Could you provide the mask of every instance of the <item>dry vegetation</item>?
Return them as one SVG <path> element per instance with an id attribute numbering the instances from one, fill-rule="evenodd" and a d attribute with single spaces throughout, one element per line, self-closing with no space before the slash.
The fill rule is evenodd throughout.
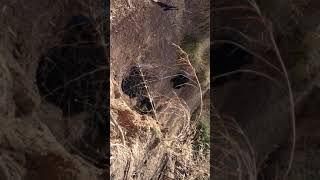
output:
<path id="1" fill-rule="evenodd" d="M 107 177 L 102 169 L 97 167 L 99 163 L 90 155 L 82 153 L 86 153 L 76 145 L 75 141 L 81 137 L 87 120 L 90 114 L 85 112 L 72 116 L 62 112 L 59 104 L 53 104 L 45 100 L 54 91 L 44 95 L 39 92 L 36 76 L 41 57 L 52 47 L 61 48 L 68 46 L 61 40 L 67 31 L 65 27 L 71 17 L 79 15 L 92 17 L 98 38 L 94 43 L 105 46 L 103 34 L 107 33 L 102 30 L 105 22 L 102 6 L 94 1 L 14 1 L 1 0 L 0 5 L 0 52 L 1 96 L 0 114 L 1 131 L 1 146 L 0 179 L 6 180 L 13 179 L 71 179 L 103 179 Z M 106 66 L 99 66 L 90 73 L 78 75 L 68 82 L 61 83 L 56 90 L 69 88 L 71 84 L 81 81 L 86 77 L 102 69 L 106 69 Z M 82 42 L 76 42 L 72 47 L 78 47 Z M 82 89 L 73 89 L 74 94 Z M 62 104 L 68 104 L 67 100 L 62 100 Z"/>
<path id="2" fill-rule="evenodd" d="M 195 130 L 199 117 L 194 118 L 192 123 L 190 109 L 184 100 L 180 98 L 177 94 L 171 97 L 158 91 L 150 90 L 147 88 L 151 82 L 144 78 L 145 87 L 148 93 L 148 97 L 156 104 L 153 108 L 153 118 L 146 115 L 140 115 L 132 109 L 128 103 L 120 98 L 126 95 L 121 93 L 118 85 L 114 81 L 111 87 L 111 125 L 112 129 L 111 133 L 112 161 L 112 174 L 117 177 L 124 172 L 124 176 L 129 176 L 133 174 L 137 177 L 144 178 L 153 176 L 154 177 L 184 178 L 191 179 L 202 177 L 209 177 L 209 162 L 208 151 L 203 151 L 202 147 L 196 149 L 192 144 L 194 144 L 193 136 L 197 133 Z M 183 66 L 186 72 L 191 72 L 190 77 L 191 82 L 187 85 L 193 88 L 197 88 L 199 101 L 202 107 L 201 87 L 196 75 L 195 70 L 190 63 L 188 56 L 181 48 L 177 46 L 177 50 L 180 55 L 177 66 Z M 148 67 L 155 73 L 159 69 L 164 68 L 160 65 L 151 65 L 140 69 L 146 72 Z M 156 81 L 164 81 L 176 75 L 171 75 Z M 152 163 L 160 163 L 160 167 L 157 165 Z M 154 172 L 158 168 L 163 168 L 163 170 L 157 170 Z M 148 155 L 153 153 L 153 157 Z M 144 169 L 146 165 L 149 169 Z M 120 110 L 124 108 L 128 110 Z M 160 156 L 162 158 L 159 162 Z M 144 165 L 138 162 L 144 163 Z"/>
<path id="3" fill-rule="evenodd" d="M 201 21 L 201 27 L 194 26 L 197 22 L 191 21 L 189 25 L 193 25 L 195 30 L 208 31 L 208 13 L 194 9 L 188 9 L 193 6 L 182 1 L 172 1 L 174 5 L 179 7 L 179 11 L 163 12 L 157 7 L 148 1 L 132 2 L 131 6 L 125 1 L 111 1 L 111 28 L 114 32 L 113 38 L 115 42 L 123 41 L 122 45 L 115 43 L 111 55 L 111 107 L 111 155 L 111 178 L 158 179 L 209 179 L 209 154 L 208 143 L 209 127 L 199 127 L 200 118 L 205 119 L 208 126 L 209 101 L 203 101 L 204 96 L 209 94 L 208 86 L 209 76 L 209 49 L 208 34 L 206 34 L 205 39 L 200 42 L 196 49 L 196 57 L 181 45 L 181 40 L 184 35 L 182 22 L 189 17 L 188 13 L 194 13 L 200 12 L 206 15 L 207 21 Z M 122 87 L 132 85 L 123 85 L 123 79 L 131 79 L 125 82 L 135 82 L 131 89 L 135 89 L 151 102 L 151 107 L 149 113 L 143 114 L 139 109 L 140 96 L 130 99 L 125 91 L 132 93 L 129 89 L 124 91 Z M 188 81 L 178 90 L 173 89 L 171 80 L 181 76 L 181 72 Z M 138 70 L 139 77 L 135 73 L 131 73 L 133 67 Z M 122 52 L 124 48 L 128 50 L 124 53 L 118 53 L 118 49 Z M 128 26 L 133 27 L 128 34 Z M 208 1 L 201 1 L 203 6 Z M 198 43 L 198 39 L 194 42 L 187 43 Z M 135 47 L 140 47 L 134 52 Z M 118 62 L 125 62 L 124 64 Z"/>
<path id="4" fill-rule="evenodd" d="M 316 22 L 311 20 L 308 26 L 303 22 L 313 16 L 315 11 L 304 14 L 306 7 L 313 5 L 315 10 L 320 6 L 314 1 L 274 1 L 270 2 L 254 1 L 244 1 L 238 4 L 227 1 L 224 5 L 221 1 L 215 9 L 220 13 L 224 12 L 224 16 L 237 16 L 236 11 L 239 17 L 229 21 L 235 24 L 226 22 L 224 27 L 215 27 L 240 36 L 237 40 L 220 39 L 213 43 L 226 43 L 235 45 L 238 49 L 243 49 L 254 57 L 254 65 L 216 76 L 214 80 L 224 77 L 242 73 L 246 74 L 243 79 L 238 82 L 230 83 L 221 93 L 218 89 L 216 95 L 228 97 L 223 94 L 234 93 L 248 100 L 242 102 L 240 98 L 230 95 L 233 99 L 223 99 L 218 101 L 224 105 L 214 104 L 220 108 L 212 115 L 215 120 L 212 137 L 214 158 L 213 159 L 213 166 L 218 179 L 295 179 L 295 176 L 312 178 L 309 173 L 314 169 L 307 169 L 296 162 L 301 162 L 301 150 L 297 147 L 301 147 L 301 117 L 305 110 L 300 109 L 307 103 L 311 101 L 317 104 L 318 99 L 310 99 L 319 81 L 319 67 L 314 60 L 318 53 Z M 269 103 L 258 114 L 254 114 L 256 109 L 264 104 L 258 101 L 251 107 L 253 101 L 249 98 L 263 99 L 264 94 L 258 94 L 259 90 L 250 90 L 246 93 L 240 94 L 241 87 L 248 85 L 253 75 L 272 82 L 266 84 L 270 85 L 277 84 L 277 91 L 270 90 L 268 98 L 262 101 Z M 221 107 L 228 107 L 228 103 L 233 103 L 239 110 L 233 108 L 235 112 L 239 111 L 238 116 L 224 113 Z M 279 111 L 268 111 L 268 106 L 283 107 L 285 116 L 279 117 Z M 268 131 L 269 124 L 283 134 L 279 136 L 274 136 L 275 131 Z M 241 109 L 241 103 L 245 102 L 247 107 Z M 308 133 L 311 139 L 316 139 L 315 135 Z M 303 168 L 305 172 L 297 171 L 297 167 Z M 277 94 L 285 92 L 280 99 Z M 238 90 L 227 89 L 228 86 L 233 89 L 238 87 Z M 259 85 L 260 79 L 254 82 Z M 275 140 L 283 138 L 280 142 Z M 283 101 L 287 102 L 279 106 Z M 305 126 L 310 122 L 304 122 Z M 221 16 L 219 22 L 223 20 Z M 277 119 L 274 123 L 272 119 Z M 304 175 L 300 173 L 308 173 Z M 312 109 L 312 106 L 307 106 Z"/>

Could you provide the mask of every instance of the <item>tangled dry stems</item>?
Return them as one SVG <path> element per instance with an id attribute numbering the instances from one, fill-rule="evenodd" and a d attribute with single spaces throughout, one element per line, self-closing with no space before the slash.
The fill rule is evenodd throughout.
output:
<path id="1" fill-rule="evenodd" d="M 226 40 L 220 40 L 215 43 L 227 43 L 232 44 L 244 50 L 255 57 L 258 60 L 262 61 L 266 65 L 270 67 L 275 70 L 282 75 L 285 79 L 286 84 L 285 87 L 287 89 L 290 106 L 290 116 L 292 128 L 292 136 L 290 156 L 287 168 L 282 178 L 282 179 L 286 179 L 290 172 L 292 165 L 294 157 L 295 146 L 296 138 L 296 130 L 295 105 L 292 87 L 288 72 L 283 59 L 277 43 L 275 39 L 273 30 L 272 23 L 265 18 L 262 14 L 260 9 L 257 3 L 253 0 L 248 0 L 249 6 L 229 7 L 223 7 L 216 10 L 224 10 L 245 9 L 256 13 L 256 17 L 249 17 L 260 23 L 265 27 L 269 41 L 270 42 L 266 42 L 265 38 L 261 40 L 253 39 L 247 35 L 236 29 L 228 27 L 221 27 L 227 30 L 235 32 L 241 36 L 249 42 L 259 42 L 263 44 L 268 43 L 274 51 L 279 62 L 281 67 L 280 68 L 269 62 L 269 60 L 261 56 L 255 52 L 249 49 L 237 42 Z M 221 132 L 217 126 L 212 132 L 214 132 L 214 136 L 221 137 L 225 143 L 229 144 L 233 147 L 231 152 L 227 149 L 224 148 L 220 150 L 236 158 L 239 165 L 244 164 L 246 167 L 244 172 L 235 172 L 233 173 L 235 177 L 241 178 L 243 173 L 248 174 L 250 178 L 248 179 L 256 180 L 258 173 L 257 166 L 256 162 L 254 158 L 254 152 L 251 146 L 249 141 L 239 126 L 229 125 L 231 126 L 226 128 L 234 129 L 239 132 L 240 132 L 241 136 L 244 136 L 245 141 L 248 145 L 249 151 L 246 152 L 242 147 L 238 145 L 239 140 L 232 139 L 228 132 L 223 131 Z M 242 72 L 257 75 L 270 80 L 275 83 L 279 87 L 283 89 L 284 85 L 278 80 L 265 73 L 251 70 L 242 69 L 220 75 L 214 78 L 217 79 L 223 77 L 228 76 L 232 74 Z M 215 169 L 219 170 L 219 165 L 213 165 Z M 223 147 L 213 147 L 218 149 Z M 220 166 L 226 168 L 224 164 Z M 220 169 L 225 172 L 226 170 Z M 223 129 L 227 127 L 223 127 Z"/>
<path id="2" fill-rule="evenodd" d="M 187 53 L 181 49 L 178 45 L 174 44 L 175 47 L 180 55 L 179 63 L 173 66 L 182 67 L 180 66 L 186 66 L 190 71 L 184 71 L 191 83 L 185 85 L 198 89 L 199 94 L 195 97 L 199 97 L 200 111 L 195 121 L 191 124 L 191 111 L 186 102 L 182 99 L 173 91 L 173 96 L 169 96 L 151 89 L 147 85 L 156 81 L 160 81 L 177 76 L 177 74 L 164 76 L 155 80 L 149 80 L 150 77 L 146 78 L 143 69 L 148 68 L 148 67 L 153 69 L 158 68 L 163 68 L 163 65 L 151 64 L 140 64 L 138 59 L 136 63 L 141 67 L 140 70 L 144 82 L 140 83 L 144 85 L 147 92 L 147 94 L 151 101 L 157 102 L 152 108 L 156 118 L 154 120 L 162 123 L 162 127 L 152 127 L 155 129 L 159 129 L 156 137 L 160 138 L 160 145 L 165 147 L 172 155 L 179 159 L 179 162 L 183 162 L 183 167 L 196 168 L 199 170 L 192 172 L 194 173 L 190 176 L 197 177 L 204 174 L 209 175 L 209 168 L 208 153 L 197 152 L 197 153 L 193 152 L 192 142 L 192 138 L 195 134 L 194 130 L 199 118 L 200 118 L 203 104 L 202 99 L 202 95 L 203 95 L 199 81 L 195 70 L 189 61 Z M 119 124 L 112 118 L 112 126 L 116 127 L 119 131 L 117 132 L 123 132 L 122 127 L 115 124 Z M 129 146 L 126 144 L 125 135 L 121 133 L 122 142 L 121 146 Z M 162 134 L 160 130 L 162 128 L 168 129 L 167 133 Z M 161 104 L 162 108 L 160 111 L 156 111 L 157 107 Z M 173 70 L 176 68 L 172 66 L 165 69 Z M 116 154 L 121 153 L 120 151 L 116 152 L 111 152 Z M 115 144 L 111 144 L 113 147 Z"/>

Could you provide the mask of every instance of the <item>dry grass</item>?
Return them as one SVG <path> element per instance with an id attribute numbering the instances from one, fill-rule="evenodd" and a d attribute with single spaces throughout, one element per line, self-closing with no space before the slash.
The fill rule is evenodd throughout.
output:
<path id="1" fill-rule="evenodd" d="M 258 176 L 257 162 L 254 149 L 252 147 L 248 138 L 236 121 L 230 117 L 221 117 L 216 113 L 214 116 L 216 122 L 215 123 L 212 132 L 212 139 L 216 142 L 213 147 L 214 160 L 212 160 L 213 164 L 213 169 L 216 174 L 217 172 L 217 177 L 228 177 L 232 179 L 241 179 L 256 180 Z"/>
<path id="2" fill-rule="evenodd" d="M 198 77 L 202 88 L 205 89 L 209 86 L 210 80 L 210 52 L 210 39 L 207 35 L 203 37 L 199 36 L 200 37 L 186 37 L 182 43 L 182 47 L 186 52 L 189 56 L 190 61 L 193 67 L 194 67 Z"/>
<path id="3" fill-rule="evenodd" d="M 220 163 L 213 165 L 217 171 L 221 170 L 221 173 L 232 172 L 231 176 L 239 178 L 245 177 L 247 179 L 257 179 L 258 173 L 258 165 L 255 159 L 255 152 L 251 147 L 249 141 L 239 126 L 230 124 L 222 124 L 222 128 L 219 123 L 213 130 L 215 138 L 222 138 L 217 140 L 226 144 L 221 147 L 219 146 L 213 147 L 222 154 L 228 158 L 220 161 L 234 161 L 238 162 L 236 166 L 239 168 L 238 171 L 232 171 L 234 165 L 229 166 L 225 164 L 220 164 Z M 245 50 L 268 66 L 277 71 L 285 80 L 285 84 L 288 94 L 288 100 L 290 104 L 289 110 L 290 110 L 291 127 L 292 131 L 290 156 L 287 169 L 283 174 L 282 179 L 286 179 L 290 172 L 294 156 L 296 136 L 296 131 L 295 104 L 293 95 L 292 84 L 285 63 L 285 61 L 282 57 L 274 36 L 274 30 L 270 21 L 269 21 L 263 16 L 259 7 L 254 1 L 248 1 L 249 5 L 248 7 L 225 8 L 224 10 L 232 10 L 236 8 L 243 8 L 255 11 L 257 16 L 248 18 L 256 21 L 261 25 L 263 25 L 267 33 L 268 41 L 272 48 L 281 67 L 278 67 L 273 64 L 267 59 L 252 51 L 240 44 L 236 42 L 224 40 L 220 42 L 233 44 L 240 48 Z M 268 79 L 276 83 L 279 87 L 283 87 L 283 83 L 267 74 L 260 72 L 249 70 L 238 70 L 236 71 L 221 75 L 215 78 L 223 77 L 235 73 L 241 72 L 254 74 Z M 253 40 L 247 35 L 235 30 L 240 35 L 251 42 L 255 42 L 254 38 Z M 230 137 L 230 130 L 239 133 L 240 139 L 234 139 L 234 134 Z M 230 170 L 220 169 L 221 168 L 231 168 Z M 244 142 L 244 146 L 242 143 L 239 142 Z M 231 122 L 235 122 L 233 119 Z M 217 118 L 224 119 L 219 117 Z"/>
<path id="4" fill-rule="evenodd" d="M 61 44 L 60 39 L 64 31 L 61 30 L 68 19 L 74 14 L 81 13 L 93 17 L 96 21 L 96 28 L 99 33 L 100 40 L 96 42 L 106 47 L 107 44 L 104 39 L 103 25 L 106 21 L 102 18 L 104 10 L 96 7 L 102 7 L 94 1 L 85 1 L 76 2 L 58 1 L 48 8 L 24 18 L 30 20 L 37 16 L 33 22 L 25 21 L 22 14 L 11 14 L 10 6 L 19 1 L 6 1 L 1 8 L 3 14 L 0 15 L 0 21 L 3 25 L 0 29 L 0 38 L 7 52 L 15 51 L 18 56 L 16 67 L 12 67 L 18 72 L 19 76 L 26 77 L 20 79 L 29 86 L 27 89 L 34 93 L 36 97 L 34 101 L 38 101 L 39 95 L 34 80 L 35 73 L 40 56 L 48 49 L 52 47 L 72 46 L 69 44 Z M 153 107 L 153 112 L 156 116 L 156 120 L 162 123 L 161 126 L 155 123 L 145 125 L 151 127 L 155 132 L 161 141 L 160 145 L 166 146 L 170 147 L 173 155 L 179 158 L 179 161 L 183 161 L 184 166 L 189 167 L 198 167 L 192 163 L 196 162 L 200 165 L 204 160 L 193 156 L 190 137 L 194 133 L 190 124 L 190 109 L 182 99 L 178 95 L 172 96 L 168 96 L 162 93 L 150 90 L 148 86 L 146 86 L 149 98 L 154 100 L 161 99 L 157 102 L 163 107 L 161 111 L 156 111 L 157 107 Z M 112 142 L 111 146 L 113 166 L 120 161 L 125 161 L 129 167 L 134 160 L 130 146 L 132 144 L 126 135 L 128 131 L 116 118 L 111 116 L 111 134 L 114 133 L 119 140 Z M 181 64 L 177 65 L 178 67 L 182 64 L 192 69 L 189 73 L 191 82 L 190 86 L 199 90 L 199 100 L 202 105 L 202 94 L 200 84 L 195 72 L 195 70 L 188 59 L 181 59 Z M 95 73 L 107 70 L 108 67 L 97 67 L 97 69 L 74 78 L 50 92 L 53 93 L 58 90 Z M 112 11 L 111 16 L 117 15 L 122 16 L 121 12 L 116 10 L 121 10 L 121 7 Z M 139 126 L 135 129 L 140 132 L 135 135 L 143 135 L 146 131 Z M 30 5 L 20 4 L 22 9 L 28 9 Z M 161 133 L 163 127 L 170 129 L 167 133 Z M 132 121 L 136 120 L 141 122 L 144 117 L 136 116 L 142 119 L 128 119 Z M 161 80 L 171 78 L 176 75 L 169 75 Z M 183 58 L 187 58 L 186 54 L 181 50 Z M 150 140 L 151 137 L 146 137 L 145 141 Z M 129 170 L 123 169 L 128 175 L 130 167 Z M 145 79 L 146 84 L 152 83 Z M 208 169 L 202 171 L 208 174 Z M 132 7 L 129 0 L 128 7 Z M 209 164 L 202 164 L 207 168 Z M 6 61 L 3 66 L 7 68 Z M 67 7 L 73 7 L 76 9 L 70 9 Z M 153 68 L 160 65 L 150 66 Z M 8 12 L 7 16 L 2 15 Z M 142 71 L 142 75 L 144 78 L 144 72 Z M 72 44 L 73 47 L 78 44 Z M 130 109 L 128 105 L 124 104 L 125 105 Z M 19 44 L 22 44 L 21 48 Z"/>
<path id="5" fill-rule="evenodd" d="M 94 27 L 97 31 L 99 38 L 96 43 L 103 46 L 107 45 L 103 35 L 105 31 L 103 27 L 106 21 L 103 17 L 103 7 L 98 2 L 92 1 L 32 1 L 26 3 L 22 1 L 7 1 L 5 0 L 1 2 L 0 23 L 2 24 L 0 31 L 1 55 L 6 54 L 10 55 L 12 60 L 7 64 L 14 78 L 12 81 L 15 85 L 11 88 L 17 92 L 13 95 L 15 98 L 15 106 L 30 109 L 19 109 L 19 113 L 23 115 L 22 117 L 32 114 L 32 116 L 38 117 L 38 112 L 42 111 L 44 106 L 40 105 L 47 103 L 44 98 L 59 89 L 64 88 L 74 82 L 81 80 L 87 76 L 106 70 L 106 67 L 99 67 L 88 74 L 83 74 L 58 87 L 45 96 L 41 97 L 35 79 L 39 61 L 41 56 L 49 49 L 53 47 L 59 47 L 72 46 L 69 44 L 63 44 L 61 41 L 62 36 L 66 31 L 65 26 L 72 16 L 81 14 L 92 18 L 94 22 Z M 62 126 L 58 136 L 62 135 L 68 127 Z M 96 109 L 102 108 L 95 104 L 89 104 Z M 63 141 L 72 141 L 66 136 Z M 76 47 L 79 44 L 71 44 Z M 14 107 L 10 110 L 14 112 Z M 49 124 L 49 129 L 52 128 Z"/>
<path id="6" fill-rule="evenodd" d="M 204 151 L 198 149 L 198 151 L 194 153 L 193 141 L 193 137 L 196 133 L 194 130 L 200 117 L 203 103 L 202 100 L 202 90 L 195 69 L 189 61 L 188 54 L 177 45 L 172 46 L 177 49 L 179 56 L 178 64 L 168 67 L 164 67 L 163 65 L 151 64 L 139 64 L 139 57 L 136 62 L 140 67 L 140 75 L 143 76 L 143 83 L 139 83 L 144 85 L 150 100 L 154 102 L 153 108 L 154 119 L 150 121 L 150 130 L 154 132 L 152 134 L 159 140 L 159 144 L 155 147 L 167 149 L 163 152 L 167 152 L 179 162 L 180 166 L 175 168 L 194 169 L 188 173 L 188 179 L 192 179 L 196 177 L 200 177 L 209 176 L 209 161 L 207 160 L 208 152 L 204 153 Z M 153 83 L 158 83 L 162 81 L 165 81 L 179 74 L 171 74 L 158 77 L 159 75 L 152 76 L 152 74 L 162 73 L 165 68 L 169 72 L 181 67 L 188 76 L 188 77 L 191 82 L 186 85 L 196 90 L 199 94 L 195 96 L 199 98 L 197 101 L 200 107 L 200 112 L 197 117 L 193 122 L 190 121 L 191 117 L 191 109 L 181 97 L 172 90 L 171 95 L 167 92 L 161 92 L 152 86 Z M 134 144 L 130 143 L 123 143 L 124 142 L 128 142 L 128 140 L 122 140 L 122 144 L 128 148 L 134 146 L 139 142 L 134 141 Z M 123 131 L 127 131 L 130 129 L 123 130 L 124 127 L 116 127 L 117 122 L 113 122 L 112 126 L 116 128 L 118 132 Z M 181 174 L 179 170 L 175 170 L 176 177 L 184 177 L 185 175 Z M 113 156 L 117 157 L 121 151 L 112 151 Z M 147 136 L 144 142 L 150 141 L 151 136 Z M 140 149 L 143 149 L 144 145 L 140 144 Z M 124 135 L 124 139 L 129 138 Z M 134 154 L 138 154 L 138 152 L 133 152 Z M 142 130 L 140 133 L 145 134 Z M 151 153 L 147 151 L 144 153 Z"/>
<path id="7" fill-rule="evenodd" d="M 21 154 L 23 159 L 30 153 L 37 155 L 43 153 L 52 153 L 63 162 L 67 160 L 74 169 L 69 169 L 64 173 L 60 172 L 54 175 L 54 177 L 66 177 L 90 179 L 97 179 L 98 173 L 93 165 L 89 163 L 83 163 L 83 159 L 69 152 L 68 142 L 71 141 L 66 133 L 72 128 L 66 126 L 67 123 L 60 121 L 61 118 L 59 108 L 55 107 L 49 110 L 45 109 L 47 104 L 40 95 L 37 86 L 35 76 L 40 58 L 48 49 L 55 46 L 60 47 L 66 45 L 61 43 L 61 35 L 65 32 L 64 25 L 69 21 L 72 16 L 82 14 L 93 17 L 96 22 L 95 26 L 100 34 L 103 34 L 101 27 L 105 21 L 102 17 L 102 6 L 95 1 L 67 1 L 63 0 L 53 1 L 37 1 L 3 0 L 0 4 L 0 54 L 1 60 L 0 67 L 0 74 L 5 73 L 5 78 L 9 81 L 0 81 L 6 86 L 4 94 L 1 91 L 0 99 L 5 101 L 0 104 L 1 114 L 1 119 L 8 119 L 4 123 L 11 122 L 11 126 L 1 126 L 11 133 L 10 137 L 15 137 L 14 142 L 11 147 L 13 151 L 9 154 Z M 48 167 L 40 168 L 38 172 L 32 172 L 26 164 L 13 161 L 7 160 L 2 161 L 9 166 L 12 174 L 16 174 L 12 179 L 21 179 L 25 176 L 31 175 L 31 178 L 38 175 L 39 179 L 51 178 L 45 172 L 58 167 Z M 50 158 L 44 157 L 43 161 L 39 164 L 50 163 Z M 22 173 L 20 178 L 20 168 L 23 167 L 28 173 Z M 104 43 L 102 37 L 97 44 Z M 13 170 L 10 164 L 16 162 Z M 1 142 L 1 146 L 6 147 L 6 143 Z M 31 156 L 31 161 L 38 160 Z M 51 112 L 43 116 L 41 113 Z M 3 109 L 2 103 L 7 106 Z M 75 81 L 82 78 L 78 77 Z M 78 121 L 83 120 L 79 117 Z M 66 86 L 69 84 L 65 84 L 61 86 Z M 23 135 L 19 136 L 22 131 Z"/>

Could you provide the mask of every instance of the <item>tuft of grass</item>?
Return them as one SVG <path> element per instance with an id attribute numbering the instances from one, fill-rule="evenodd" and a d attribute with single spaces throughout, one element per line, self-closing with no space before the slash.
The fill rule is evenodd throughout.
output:
<path id="1" fill-rule="evenodd" d="M 210 39 L 208 35 L 206 34 L 199 34 L 197 35 L 186 35 L 183 40 L 181 45 L 182 49 L 184 49 L 189 56 L 190 61 L 192 65 L 195 69 L 200 82 L 202 88 L 204 89 L 209 85 L 210 77 L 210 59 L 209 55 L 210 43 Z"/>
<path id="2" fill-rule="evenodd" d="M 208 116 L 203 116 L 199 122 L 197 126 L 196 130 L 198 134 L 198 136 L 197 136 L 194 144 L 194 148 L 196 151 L 209 152 L 210 148 L 210 121 Z"/>

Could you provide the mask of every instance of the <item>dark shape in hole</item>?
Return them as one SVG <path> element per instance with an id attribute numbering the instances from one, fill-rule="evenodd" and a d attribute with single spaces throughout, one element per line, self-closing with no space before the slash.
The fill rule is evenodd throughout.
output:
<path id="1" fill-rule="evenodd" d="M 136 106 L 138 112 L 143 115 L 146 114 L 153 114 L 153 110 L 154 104 L 150 99 L 150 98 L 142 96 L 138 99 Z"/>
<path id="2" fill-rule="evenodd" d="M 144 94 L 145 90 L 145 84 L 141 75 L 141 72 L 139 67 L 137 66 L 133 66 L 129 71 L 128 75 L 123 78 L 121 85 L 122 91 L 131 98 L 137 97 L 138 96 Z"/>
<path id="3" fill-rule="evenodd" d="M 106 64 L 105 52 L 104 47 L 100 46 L 93 42 L 94 35 L 90 35 L 89 29 L 94 29 L 93 24 L 86 21 L 89 18 L 84 18 L 83 22 L 76 21 L 78 24 L 72 26 L 73 18 L 66 28 L 66 32 L 63 38 L 62 44 L 66 44 L 70 43 L 74 45 L 70 46 L 66 45 L 51 48 L 42 56 L 37 70 L 37 84 L 41 95 L 45 97 L 46 100 L 60 107 L 63 111 L 64 115 L 71 115 L 88 110 L 92 109 L 96 100 L 96 95 L 99 84 L 94 82 L 101 78 L 102 71 L 94 73 L 97 69 L 97 68 Z M 87 34 L 87 37 L 80 37 L 81 34 Z M 87 42 L 84 44 L 81 42 Z"/>
<path id="4" fill-rule="evenodd" d="M 153 102 L 151 101 L 147 95 L 146 82 L 145 84 L 144 79 L 142 76 L 141 70 L 139 66 L 133 66 L 129 71 L 129 72 L 123 79 L 121 85 L 122 91 L 131 98 L 137 98 L 137 101 L 135 107 L 136 111 L 140 114 L 153 114 L 152 110 L 154 106 Z"/>
<path id="5" fill-rule="evenodd" d="M 105 167 L 107 162 L 104 153 L 97 153 L 104 150 L 106 135 L 106 122 L 101 118 L 103 111 L 102 105 L 105 97 L 102 97 L 103 88 L 107 88 L 106 83 L 107 79 L 106 74 L 107 69 L 98 69 L 107 65 L 107 63 L 105 47 L 97 44 L 97 34 L 93 21 L 86 17 L 81 15 L 72 17 L 72 18 L 64 30 L 65 33 L 62 39 L 61 46 L 57 46 L 50 49 L 41 57 L 37 71 L 36 78 L 38 87 L 41 95 L 49 102 L 61 108 L 63 112 L 64 116 L 71 116 L 85 111 L 93 115 L 88 120 L 86 134 L 82 134 L 80 140 L 75 140 L 74 145 L 78 150 L 73 151 L 79 153 L 84 158 L 100 168 Z"/>
<path id="6" fill-rule="evenodd" d="M 178 8 L 174 6 L 160 2 L 161 1 L 156 1 L 152 0 L 151 2 L 158 5 L 159 7 L 160 5 L 160 9 L 161 7 L 164 11 L 177 10 L 178 10 Z"/>
<path id="7" fill-rule="evenodd" d="M 69 22 L 66 27 L 66 32 L 64 37 L 63 38 L 63 42 L 67 44 L 73 44 L 77 43 L 77 45 L 89 45 L 89 46 L 93 44 L 97 41 L 97 34 L 98 34 L 94 26 L 93 22 L 94 21 L 89 18 L 84 16 L 79 15 L 77 16 L 73 16 Z"/>
<path id="8" fill-rule="evenodd" d="M 175 89 L 179 89 L 185 86 L 185 82 L 186 84 L 189 80 L 186 76 L 182 74 L 178 74 L 178 75 L 171 79 L 170 82 L 173 83 L 173 88 Z"/>
<path id="9" fill-rule="evenodd" d="M 211 55 L 213 59 L 213 68 L 211 71 L 214 79 L 216 76 L 217 76 L 237 70 L 238 70 L 244 65 L 252 63 L 253 58 L 251 54 L 235 45 L 228 43 L 224 43 L 222 44 L 218 44 L 214 45 L 211 51 Z M 241 79 L 241 73 L 238 73 L 230 75 L 224 77 L 220 77 L 215 80 L 214 80 L 213 85 L 216 86 L 220 86 L 231 80 L 239 80 L 240 77 Z"/>

